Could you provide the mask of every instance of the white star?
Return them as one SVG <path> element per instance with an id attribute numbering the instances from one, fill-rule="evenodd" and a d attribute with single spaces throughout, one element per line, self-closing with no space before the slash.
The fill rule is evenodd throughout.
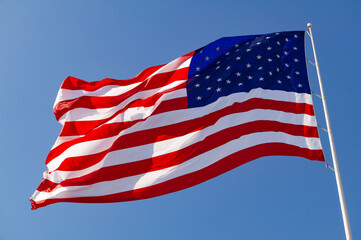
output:
<path id="1" fill-rule="evenodd" d="M 230 53 L 231 52 L 227 52 L 226 55 L 228 56 Z"/>
<path id="2" fill-rule="evenodd" d="M 227 81 L 226 79 L 226 83 L 229 84 L 232 82 L 228 79 Z"/>
<path id="3" fill-rule="evenodd" d="M 258 55 L 257 58 L 257 59 L 261 59 L 262 56 Z"/>
<path id="4" fill-rule="evenodd" d="M 298 84 L 298 87 L 301 88 L 302 86 L 302 84 Z"/>
<path id="5" fill-rule="evenodd" d="M 270 58 L 266 60 L 268 60 L 268 62 L 272 62 L 272 59 Z"/>
<path id="6" fill-rule="evenodd" d="M 270 70 L 269 75 L 272 76 L 272 72 Z"/>
<path id="7" fill-rule="evenodd" d="M 275 55 L 278 57 L 276 58 L 280 58 L 280 55 L 279 54 Z"/>
<path id="8" fill-rule="evenodd" d="M 299 49 L 297 47 L 293 47 L 294 51 L 295 50 Z"/>
<path id="9" fill-rule="evenodd" d="M 287 79 L 291 79 L 291 76 L 287 75 Z"/>
<path id="10" fill-rule="evenodd" d="M 280 80 L 276 81 L 280 84 L 283 82 Z"/>
<path id="11" fill-rule="evenodd" d="M 197 99 L 198 101 L 202 99 L 202 97 L 201 96 L 197 96 Z"/>
<path id="12" fill-rule="evenodd" d="M 300 72 L 296 71 L 296 73 L 295 71 L 296 75 L 300 75 Z"/>
<path id="13" fill-rule="evenodd" d="M 200 67 L 196 67 L 196 71 L 200 71 Z"/>
<path id="14" fill-rule="evenodd" d="M 227 66 L 226 70 L 228 70 L 232 67 L 229 66 Z"/>
<path id="15" fill-rule="evenodd" d="M 241 81 L 238 85 L 238 86 L 242 86 L 243 84 Z"/>
<path id="16" fill-rule="evenodd" d="M 204 78 L 209 79 L 211 77 L 208 75 Z"/>
<path id="17" fill-rule="evenodd" d="M 238 45 L 237 43 L 235 46 L 236 48 L 240 46 Z"/>
<path id="18" fill-rule="evenodd" d="M 251 42 L 247 42 L 246 45 L 247 45 Z"/>
<path id="19" fill-rule="evenodd" d="M 248 67 L 246 68 L 251 68 L 251 64 L 248 63 L 246 66 Z"/>
<path id="20" fill-rule="evenodd" d="M 221 66 L 217 66 L 216 69 L 219 69 L 220 67 Z"/>
<path id="21" fill-rule="evenodd" d="M 207 62 L 209 59 L 208 55 L 205 59 Z"/>
<path id="22" fill-rule="evenodd" d="M 237 52 L 241 49 L 237 49 L 236 52 Z"/>
<path id="23" fill-rule="evenodd" d="M 260 42 L 255 43 L 258 45 L 259 45 L 262 43 Z"/>
<path id="24" fill-rule="evenodd" d="M 260 76 L 259 81 L 263 81 L 264 79 L 265 78 L 261 77 Z"/>
<path id="25" fill-rule="evenodd" d="M 196 84 L 195 87 L 200 87 L 200 84 Z"/>
<path id="26" fill-rule="evenodd" d="M 196 73 L 195 77 L 199 77 L 201 75 L 197 74 Z"/>
<path id="27" fill-rule="evenodd" d="M 268 47 L 267 48 L 268 51 L 272 49 L 270 46 Z"/>
<path id="28" fill-rule="evenodd" d="M 220 64 L 220 61 L 218 61 L 217 64 Z"/>
<path id="29" fill-rule="evenodd" d="M 279 33 L 276 33 L 276 35 L 279 35 Z"/>
<path id="30" fill-rule="evenodd" d="M 300 61 L 296 58 L 293 60 L 296 62 Z"/>
<path id="31" fill-rule="evenodd" d="M 280 71 L 279 68 L 276 68 L 276 71 L 279 72 Z"/>
<path id="32" fill-rule="evenodd" d="M 253 77 L 252 76 L 248 76 L 248 78 L 250 81 Z"/>
<path id="33" fill-rule="evenodd" d="M 262 70 L 264 68 L 262 66 L 258 68 L 258 70 Z"/>
<path id="34" fill-rule="evenodd" d="M 270 39 L 269 35 L 268 37 L 267 35 L 266 39 Z"/>
<path id="35" fill-rule="evenodd" d="M 288 42 L 290 40 L 287 38 L 285 38 L 285 41 Z"/>
<path id="36" fill-rule="evenodd" d="M 289 67 L 289 64 L 286 63 L 285 66 L 288 67 Z"/>
<path id="37" fill-rule="evenodd" d="M 216 92 L 220 92 L 221 90 L 221 88 L 217 88 L 216 91 Z"/>
<path id="38" fill-rule="evenodd" d="M 213 88 L 209 87 L 207 89 L 208 91 L 212 89 Z"/>
<path id="39" fill-rule="evenodd" d="M 240 74 L 242 73 L 238 72 L 236 74 L 238 77 L 242 75 Z"/>
<path id="40" fill-rule="evenodd" d="M 222 78 L 218 78 L 217 80 L 218 82 L 222 81 Z"/>
<path id="41" fill-rule="evenodd" d="M 217 51 L 221 48 L 219 47 L 217 47 L 216 50 Z"/>
<path id="42" fill-rule="evenodd" d="M 277 45 L 280 45 L 280 43 L 281 42 L 277 41 Z"/>
<path id="43" fill-rule="evenodd" d="M 297 38 L 298 38 L 298 35 L 295 34 L 294 37 Z"/>
<path id="44" fill-rule="evenodd" d="M 246 52 L 250 52 L 251 50 L 252 49 L 247 49 Z"/>
<path id="45" fill-rule="evenodd" d="M 287 55 L 288 55 L 288 52 L 285 51 L 284 54 Z"/>
<path id="46" fill-rule="evenodd" d="M 242 58 L 238 56 L 236 59 L 236 60 L 240 60 Z"/>

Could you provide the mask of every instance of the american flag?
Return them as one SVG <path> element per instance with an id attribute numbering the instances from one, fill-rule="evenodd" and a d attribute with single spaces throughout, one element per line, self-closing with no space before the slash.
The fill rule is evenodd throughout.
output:
<path id="1" fill-rule="evenodd" d="M 46 160 L 48 171 L 44 172 L 42 182 L 30 199 L 33 209 L 59 202 L 99 203 L 128 201 L 154 197 L 184 189 L 206 181 L 245 163 L 264 156 L 279 155 L 297 156 L 324 162 L 306 69 L 304 44 L 304 30 L 257 35 L 221 38 L 197 50 L 182 56 L 167 64 L 148 68 L 134 78 L 124 80 L 106 79 L 94 82 L 88 82 L 69 76 L 61 86 L 54 105 L 56 119 L 64 126 Z"/>

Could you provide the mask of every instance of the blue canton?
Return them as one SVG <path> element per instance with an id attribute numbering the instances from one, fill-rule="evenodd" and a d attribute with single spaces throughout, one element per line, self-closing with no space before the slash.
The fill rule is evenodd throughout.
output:
<path id="1" fill-rule="evenodd" d="M 204 106 L 215 101 L 220 97 L 239 92 L 248 92 L 256 88 L 302 93 L 310 93 L 310 88 L 307 75 L 304 46 L 304 31 L 295 31 L 291 32 L 284 32 L 261 35 L 222 38 L 196 51 L 190 64 L 187 84 L 188 108 Z"/>

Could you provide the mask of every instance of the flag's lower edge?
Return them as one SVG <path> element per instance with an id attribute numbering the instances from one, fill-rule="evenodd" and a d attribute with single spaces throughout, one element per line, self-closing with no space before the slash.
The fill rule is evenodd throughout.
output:
<path id="1" fill-rule="evenodd" d="M 34 210 L 54 203 L 61 202 L 86 203 L 109 203 L 130 201 L 146 199 L 155 197 L 182 190 L 197 185 L 222 174 L 244 164 L 256 159 L 267 156 L 293 156 L 306 158 L 310 160 L 325 161 L 323 154 L 322 149 L 316 150 L 312 150 L 305 148 L 301 148 L 296 146 L 283 143 L 270 143 L 266 144 L 263 144 L 239 151 L 226 157 L 219 161 L 207 167 L 197 171 L 154 185 L 138 189 L 134 189 L 129 191 L 123 192 L 100 196 L 78 197 L 74 198 L 55 198 L 38 201 L 34 201 L 34 199 L 30 198 L 31 205 L 31 209 Z"/>

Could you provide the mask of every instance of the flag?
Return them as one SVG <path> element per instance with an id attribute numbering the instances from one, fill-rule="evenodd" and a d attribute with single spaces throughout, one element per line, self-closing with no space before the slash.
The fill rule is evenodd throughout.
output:
<path id="1" fill-rule="evenodd" d="M 55 118 L 63 125 L 60 134 L 46 160 L 48 170 L 44 172 L 42 182 L 30 199 L 33 209 L 60 202 L 97 203 L 130 201 L 154 197 L 184 189 L 201 183 L 257 158 L 275 155 L 297 156 L 313 160 L 324 161 L 310 90 L 305 60 L 304 31 L 292 31 L 267 34 L 221 38 L 199 49 L 184 55 L 167 64 L 148 68 L 133 78 L 124 80 L 108 79 L 92 82 L 88 82 L 69 76 L 61 86 L 54 105 Z"/>

